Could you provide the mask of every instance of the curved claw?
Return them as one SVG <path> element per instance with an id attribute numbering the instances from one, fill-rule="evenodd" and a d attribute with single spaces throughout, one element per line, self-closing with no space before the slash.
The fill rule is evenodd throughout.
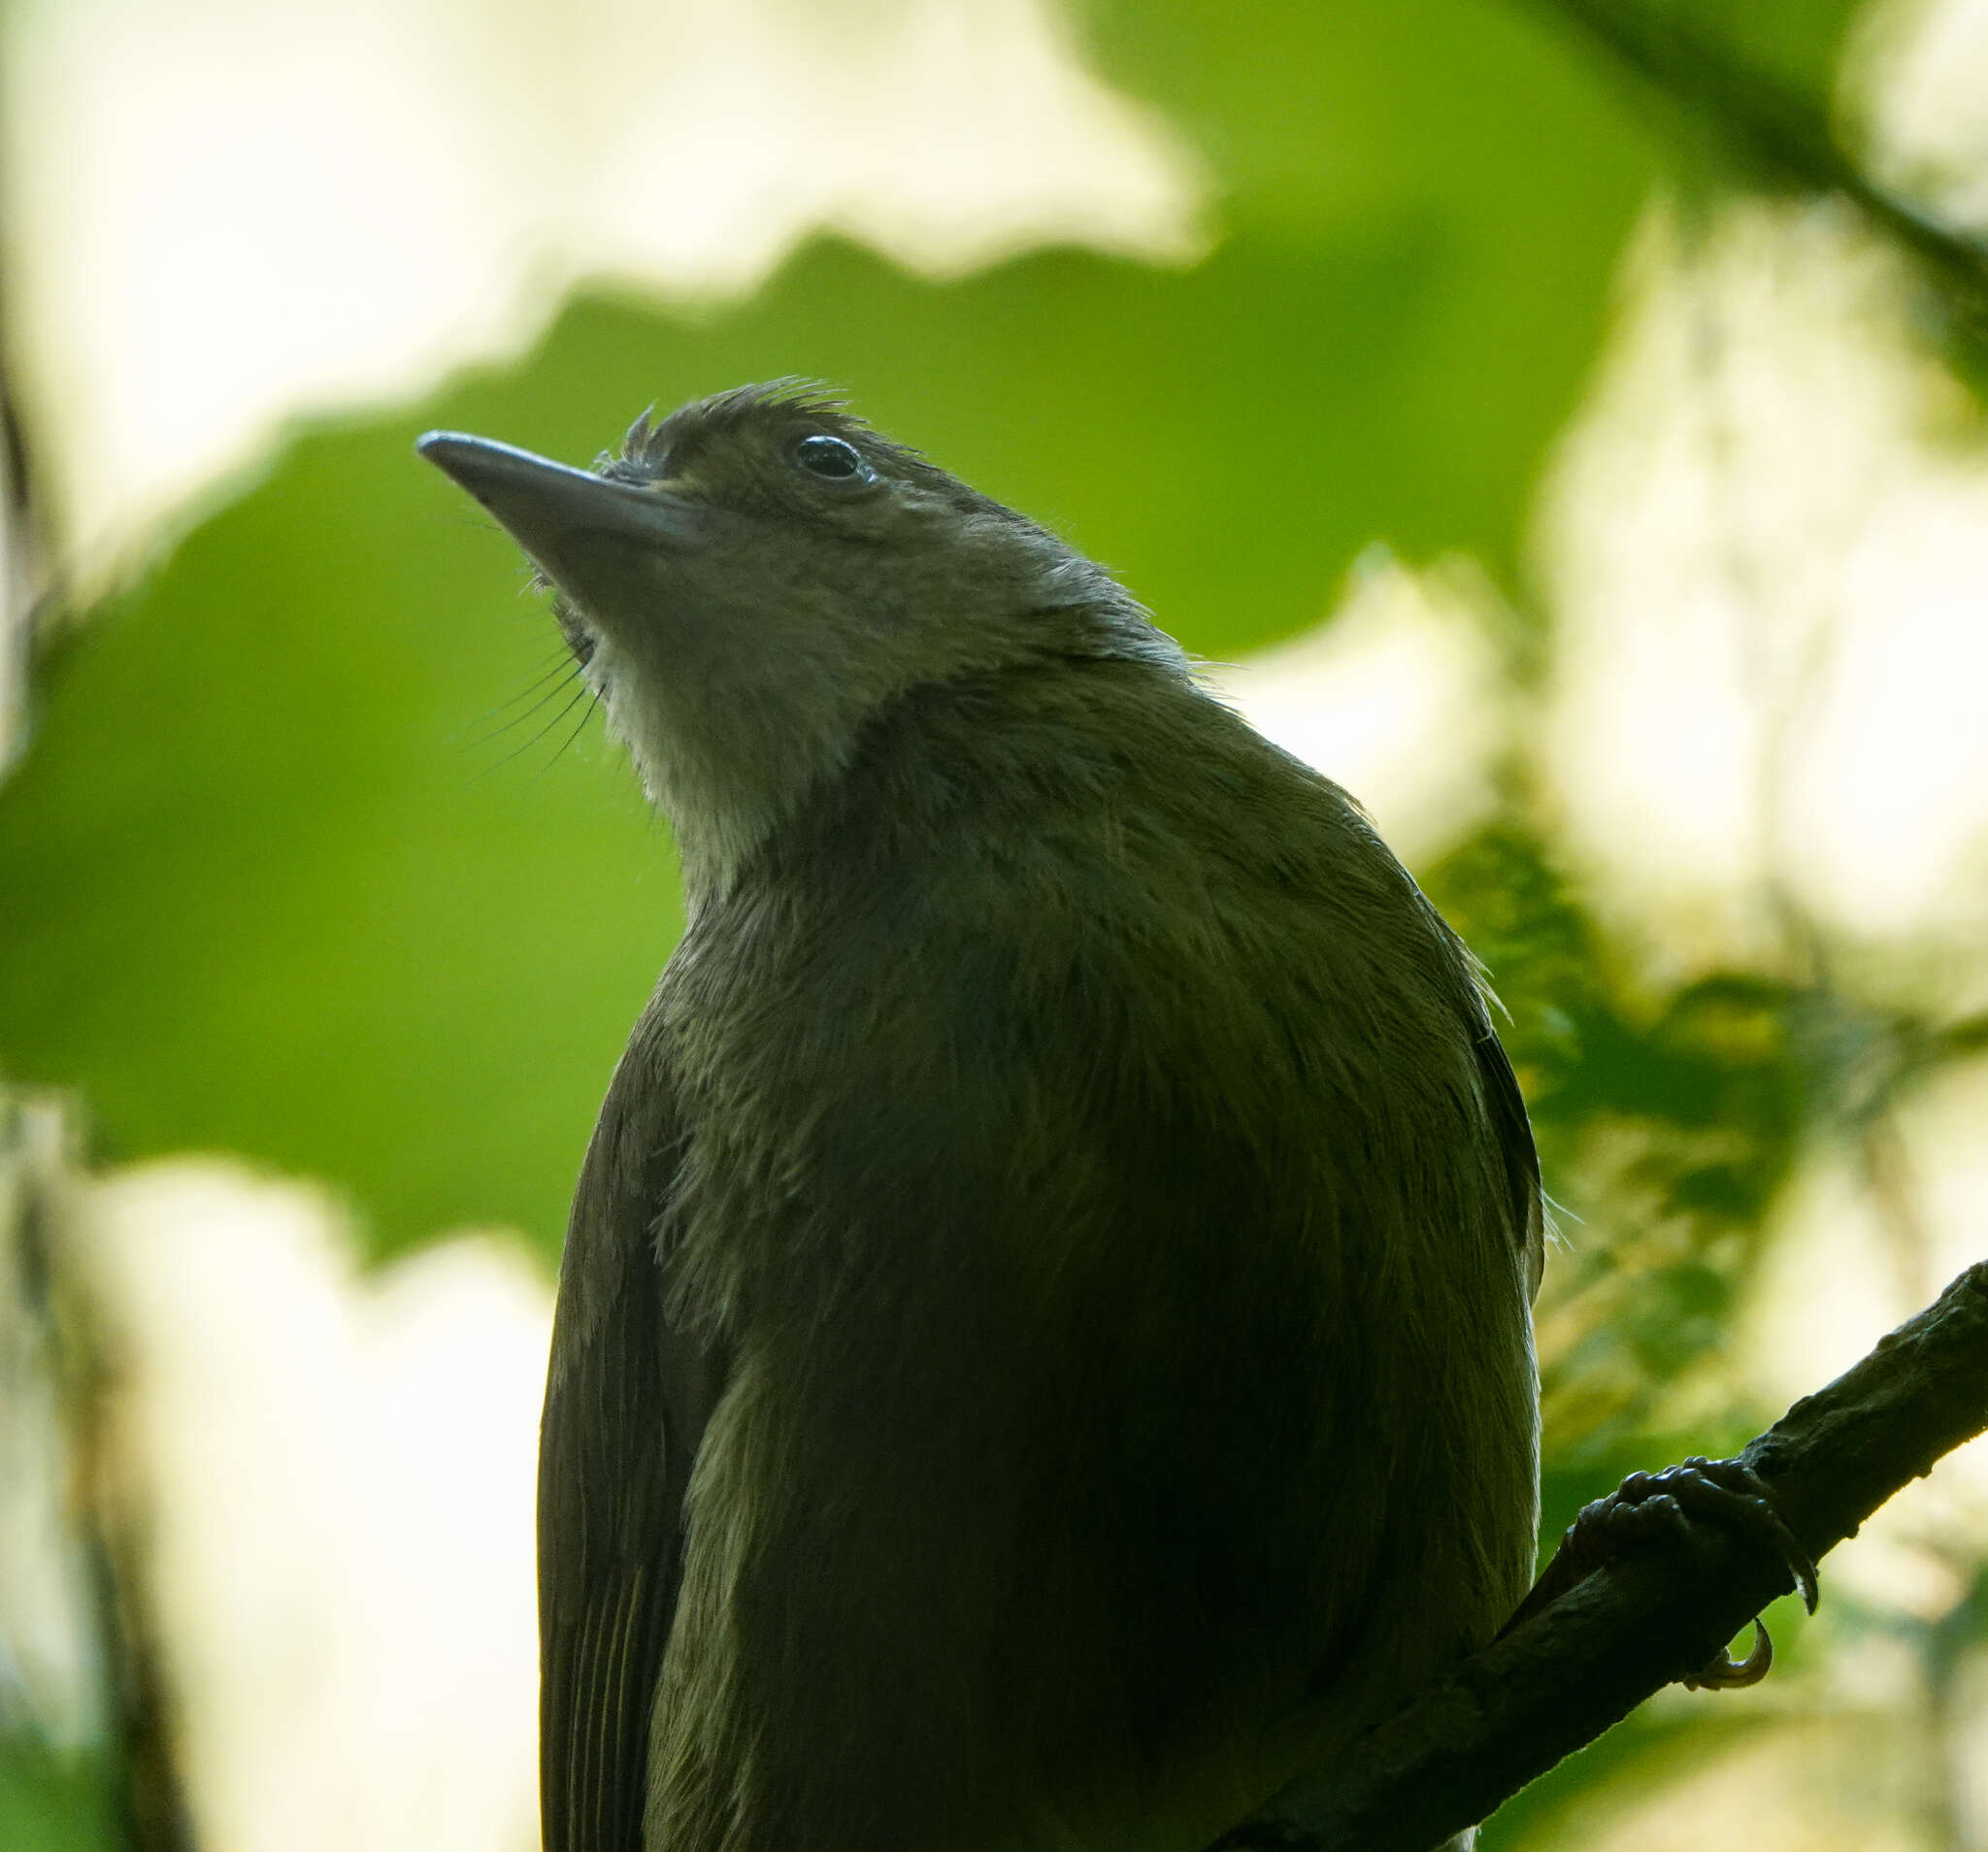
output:
<path id="1" fill-rule="evenodd" d="M 1819 1598 L 1819 1573 L 1815 1561 L 1795 1537 L 1760 1477 L 1740 1459 L 1715 1461 L 1694 1455 L 1682 1464 L 1700 1478 L 1744 1502 L 1745 1518 L 1756 1534 L 1781 1558 L 1802 1596 L 1807 1613 L 1815 1613 Z M 1660 1480 L 1673 1473 L 1681 1479 L 1687 1476 L 1673 1467 L 1656 1477 Z"/>
<path id="2" fill-rule="evenodd" d="M 1760 1682 L 1772 1668 L 1773 1657 L 1772 1638 L 1761 1620 L 1753 1620 L 1755 1641 L 1745 1660 L 1735 1662 L 1724 1649 L 1707 1665 L 1680 1681 L 1689 1689 L 1726 1690 L 1743 1688 Z"/>

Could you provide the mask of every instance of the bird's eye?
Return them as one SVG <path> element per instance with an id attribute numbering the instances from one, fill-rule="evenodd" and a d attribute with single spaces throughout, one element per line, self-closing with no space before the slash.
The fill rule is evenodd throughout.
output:
<path id="1" fill-rule="evenodd" d="M 851 479 L 867 474 L 866 466 L 861 455 L 854 446 L 843 440 L 826 434 L 816 433 L 802 438 L 793 448 L 793 459 L 800 467 L 820 478 L 839 480 Z"/>

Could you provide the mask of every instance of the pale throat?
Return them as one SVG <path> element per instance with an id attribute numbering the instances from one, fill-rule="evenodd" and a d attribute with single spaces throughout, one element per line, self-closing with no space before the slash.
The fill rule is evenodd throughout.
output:
<path id="1" fill-rule="evenodd" d="M 600 695 L 609 730 L 627 749 L 647 799 L 668 819 L 678 846 L 687 899 L 693 909 L 729 891 L 751 857 L 810 792 L 847 764 L 855 728 L 819 712 L 779 724 L 750 702 L 711 703 L 705 690 L 679 692 L 674 681 L 638 663 L 609 638 L 598 635 L 584 676 Z"/>

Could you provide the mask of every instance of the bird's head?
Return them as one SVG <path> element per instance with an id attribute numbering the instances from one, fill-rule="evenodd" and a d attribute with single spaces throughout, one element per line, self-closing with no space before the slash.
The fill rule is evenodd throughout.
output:
<path id="1" fill-rule="evenodd" d="M 1121 656 L 1183 666 L 1179 652 L 1106 572 L 1044 530 L 874 431 L 820 390 L 785 382 L 739 389 L 688 404 L 658 423 L 640 418 L 615 455 L 583 472 L 486 439 L 435 431 L 417 446 L 507 528 L 555 589 L 564 633 L 654 799 L 672 818 L 693 888 L 722 889 L 747 854 L 815 786 L 846 764 L 866 725 L 910 689 L 1012 666 Z"/>

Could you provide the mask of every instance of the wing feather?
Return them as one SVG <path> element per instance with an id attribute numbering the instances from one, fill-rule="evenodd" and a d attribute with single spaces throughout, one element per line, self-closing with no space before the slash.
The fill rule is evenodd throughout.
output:
<path id="1" fill-rule="evenodd" d="M 640 1852 L 646 1785 L 649 1713 L 674 1616 L 681 1571 L 683 1501 L 691 1467 L 724 1372 L 720 1361 L 668 1320 L 655 1232 L 686 1138 L 670 1087 L 639 1031 L 610 1088 L 581 1174 L 567 1239 L 541 1438 L 539 1502 L 542 1831 L 545 1852 Z"/>
<path id="2" fill-rule="evenodd" d="M 1510 1061 L 1487 1015 L 1483 1018 L 1475 1038 L 1475 1048 L 1492 1123 L 1505 1162 L 1513 1227 L 1521 1240 L 1529 1294 L 1536 1299 L 1543 1272 L 1545 1225 L 1541 1168 L 1527 1111 Z"/>

